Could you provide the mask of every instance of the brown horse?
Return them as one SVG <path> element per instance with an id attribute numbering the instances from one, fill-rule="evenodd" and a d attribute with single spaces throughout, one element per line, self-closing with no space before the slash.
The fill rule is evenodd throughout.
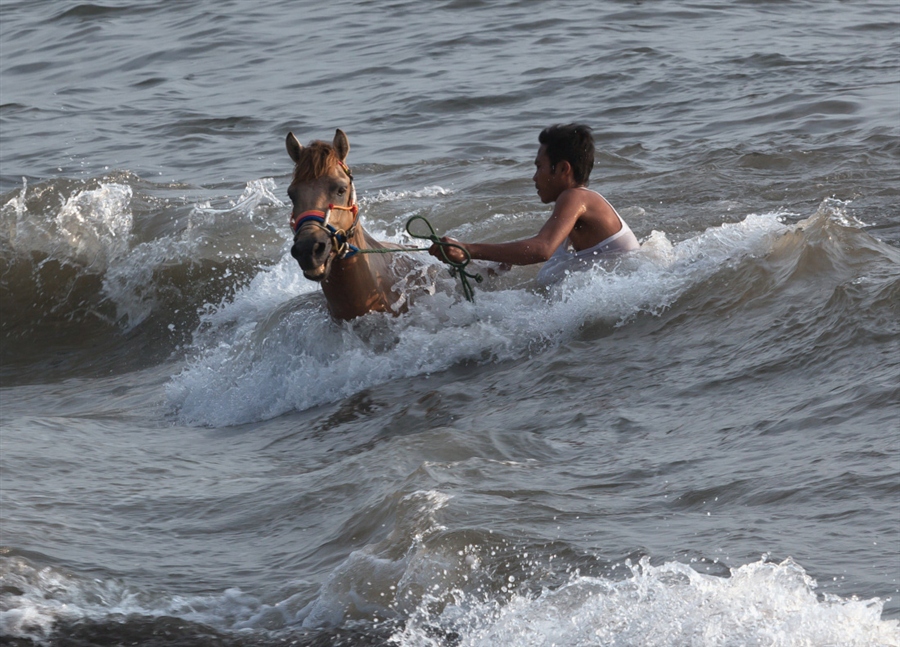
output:
<path id="1" fill-rule="evenodd" d="M 367 234 L 359 223 L 359 210 L 351 172 L 345 161 L 350 148 L 348 139 L 344 132 L 338 129 L 331 145 L 321 141 L 314 141 L 304 148 L 292 132 L 287 135 L 286 148 L 296 166 L 288 193 L 293 205 L 290 223 L 295 239 L 290 253 L 298 262 L 306 278 L 321 283 L 329 310 L 336 319 L 349 320 L 373 311 L 392 311 L 400 295 L 391 290 L 397 279 L 389 254 L 360 253 L 367 249 L 398 248 L 398 245 L 380 243 Z"/>

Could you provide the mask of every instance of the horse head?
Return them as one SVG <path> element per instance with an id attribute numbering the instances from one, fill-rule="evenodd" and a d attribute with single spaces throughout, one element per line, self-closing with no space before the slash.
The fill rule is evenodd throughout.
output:
<path id="1" fill-rule="evenodd" d="M 315 140 L 304 148 L 292 132 L 287 134 L 286 148 L 295 165 L 293 178 L 288 191 L 292 204 L 291 226 L 294 233 L 291 255 L 297 260 L 306 278 L 319 282 L 327 279 L 335 259 L 343 259 L 353 254 L 355 249 L 350 240 L 357 235 L 358 209 L 352 175 L 345 161 L 350 149 L 348 138 L 344 132 L 337 128 L 332 144 Z"/>

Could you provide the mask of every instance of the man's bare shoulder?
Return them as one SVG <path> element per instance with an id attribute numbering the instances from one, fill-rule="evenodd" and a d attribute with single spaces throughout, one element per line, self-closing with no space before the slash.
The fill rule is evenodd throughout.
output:
<path id="1" fill-rule="evenodd" d="M 610 203 L 599 193 L 585 187 L 577 187 L 565 191 L 571 196 L 566 196 L 565 211 L 578 213 L 577 219 L 570 237 L 577 248 L 584 248 L 589 247 L 617 232 L 621 227 L 617 213 Z"/>
<path id="2" fill-rule="evenodd" d="M 583 207 L 588 207 L 597 204 L 596 199 L 601 197 L 594 192 L 583 187 L 572 187 L 561 192 L 556 201 L 557 205 L 562 205 L 567 209 Z"/>
<path id="3" fill-rule="evenodd" d="M 557 204 L 562 204 L 567 211 L 573 209 L 585 214 L 605 214 L 613 208 L 604 197 L 595 191 L 582 186 L 567 189 L 561 193 L 557 200 Z"/>

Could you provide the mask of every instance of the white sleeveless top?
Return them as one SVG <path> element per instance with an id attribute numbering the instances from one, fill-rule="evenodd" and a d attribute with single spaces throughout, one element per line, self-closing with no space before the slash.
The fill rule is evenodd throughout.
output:
<path id="1" fill-rule="evenodd" d="M 578 251 L 573 250 L 568 238 L 560 245 L 551 257 L 545 263 L 536 277 L 538 283 L 545 286 L 560 281 L 570 272 L 588 270 L 593 266 L 593 262 L 600 255 L 615 254 L 639 249 L 640 245 L 635 235 L 615 209 L 610 205 L 622 225 L 619 231 L 596 245 L 586 249 Z"/>

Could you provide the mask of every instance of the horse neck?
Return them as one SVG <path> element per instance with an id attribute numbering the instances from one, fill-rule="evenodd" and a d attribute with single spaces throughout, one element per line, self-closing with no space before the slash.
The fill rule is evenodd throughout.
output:
<path id="1" fill-rule="evenodd" d="M 390 308 L 382 278 L 371 266 L 368 254 L 356 254 L 348 258 L 334 260 L 328 278 L 321 284 L 330 308 L 335 317 L 349 319 L 366 313 L 373 310 L 382 311 Z M 359 224 L 354 235 L 350 240 L 350 244 L 361 250 L 371 249 L 375 242 Z"/>

